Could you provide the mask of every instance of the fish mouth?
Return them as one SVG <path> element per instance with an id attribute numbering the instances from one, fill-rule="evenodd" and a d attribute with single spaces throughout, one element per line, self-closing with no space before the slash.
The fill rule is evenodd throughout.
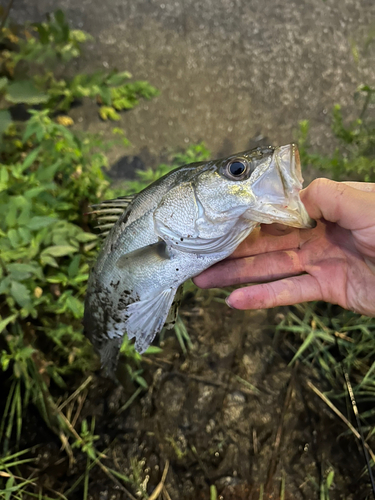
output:
<path id="1" fill-rule="evenodd" d="M 271 161 L 267 169 L 252 186 L 253 192 L 258 200 L 257 215 L 252 209 L 252 214 L 256 216 L 258 222 L 263 223 L 279 223 L 298 228 L 312 228 L 316 226 L 316 222 L 309 216 L 299 196 L 303 183 L 300 158 L 297 145 L 293 144 L 289 144 L 275 148 Z"/>

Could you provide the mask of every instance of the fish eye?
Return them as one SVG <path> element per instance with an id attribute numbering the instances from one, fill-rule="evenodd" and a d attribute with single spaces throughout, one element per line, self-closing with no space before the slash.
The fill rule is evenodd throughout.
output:
<path id="1" fill-rule="evenodd" d="M 249 163 L 245 159 L 237 158 L 232 160 L 227 164 L 224 172 L 229 179 L 234 180 L 243 180 L 247 179 L 250 175 L 251 171 Z"/>
<path id="2" fill-rule="evenodd" d="M 234 161 L 234 162 L 230 164 L 229 169 L 230 173 L 234 176 L 237 177 L 242 175 L 246 168 L 245 164 L 243 162 L 239 161 Z"/>

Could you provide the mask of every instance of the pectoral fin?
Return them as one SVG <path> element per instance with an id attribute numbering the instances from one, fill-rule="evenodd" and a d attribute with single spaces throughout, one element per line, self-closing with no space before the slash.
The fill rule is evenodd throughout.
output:
<path id="1" fill-rule="evenodd" d="M 129 305 L 126 309 L 126 331 L 129 339 L 135 338 L 135 348 L 139 353 L 144 353 L 155 337 L 161 330 L 167 318 L 176 293 L 176 288 L 172 288 L 163 291 L 157 295 L 147 299 L 139 301 Z"/>
<path id="2" fill-rule="evenodd" d="M 167 260 L 171 257 L 167 246 L 165 242 L 161 240 L 159 242 L 145 246 L 133 251 L 123 255 L 116 261 L 116 265 L 119 269 L 124 268 L 130 265 L 134 267 L 137 265 L 137 261 L 140 260 L 140 265 L 145 266 L 150 266 L 157 263 Z"/>

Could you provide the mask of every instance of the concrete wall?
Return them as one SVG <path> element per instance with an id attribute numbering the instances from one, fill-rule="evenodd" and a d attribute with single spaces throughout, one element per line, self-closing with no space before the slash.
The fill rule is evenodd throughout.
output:
<path id="1" fill-rule="evenodd" d="M 299 120 L 308 118 L 312 124 L 312 141 L 318 148 L 327 147 L 331 110 L 334 103 L 341 103 L 351 113 L 355 112 L 352 96 L 359 83 L 374 83 L 374 50 L 369 50 L 356 64 L 351 51 L 351 41 L 355 40 L 361 48 L 375 18 L 375 2 L 371 0 L 159 0 L 15 0 L 11 16 L 19 21 L 42 19 L 45 14 L 59 8 L 63 9 L 74 27 L 81 28 L 92 34 L 97 40 L 88 47 L 80 68 L 91 71 L 103 67 L 116 67 L 120 70 L 128 70 L 138 79 L 146 79 L 161 90 L 161 95 L 149 102 L 144 102 L 136 109 L 123 115 L 121 122 L 133 146 L 124 152 L 115 148 L 111 154 L 112 161 L 123 154 L 137 154 L 147 163 L 153 164 L 167 150 L 204 140 L 215 156 L 246 149 L 252 139 L 258 140 L 265 135 L 274 145 L 290 142 Z M 74 110 L 74 117 L 88 130 L 109 132 L 110 125 L 97 121 L 96 111 L 91 105 Z"/>

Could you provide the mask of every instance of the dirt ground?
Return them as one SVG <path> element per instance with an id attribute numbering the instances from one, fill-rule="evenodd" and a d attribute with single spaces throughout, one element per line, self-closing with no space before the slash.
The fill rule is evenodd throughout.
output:
<path id="1" fill-rule="evenodd" d="M 225 500 L 285 499 L 304 500 L 320 499 L 319 484 L 332 468 L 335 473 L 329 499 L 360 499 L 369 494 L 366 476 L 361 477 L 363 458 L 353 436 L 306 384 L 307 379 L 318 385 L 313 373 L 300 365 L 288 366 L 291 356 L 286 339 L 280 336 L 275 340 L 275 325 L 284 311 L 268 311 L 246 312 L 232 310 L 203 291 L 197 299 L 191 299 L 183 305 L 181 313 L 192 341 L 193 348 L 184 356 L 173 332 L 164 338 L 162 353 L 145 358 L 143 374 L 149 385 L 125 410 L 121 410 L 137 388 L 120 369 L 121 384 L 117 384 L 97 373 L 88 389 L 78 420 L 95 417 L 95 434 L 99 436 L 96 449 L 106 452 L 102 464 L 132 478 L 125 488 L 135 498 L 147 498 L 145 492 L 151 495 L 161 480 L 165 466 L 169 466 L 160 498 L 164 500 L 191 500 L 210 499 L 210 486 L 215 485 L 218 499 Z M 65 492 L 86 469 L 86 456 L 82 453 L 76 463 L 69 467 L 68 458 L 56 436 L 44 429 L 38 415 L 29 414 L 28 442 L 22 445 L 42 444 L 34 450 L 37 457 L 37 473 L 45 487 Z M 91 471 L 88 498 L 94 500 L 117 500 L 130 498 L 122 486 L 111 479 L 97 466 Z M 67 498 L 74 500 L 82 499 L 83 481 Z"/>

